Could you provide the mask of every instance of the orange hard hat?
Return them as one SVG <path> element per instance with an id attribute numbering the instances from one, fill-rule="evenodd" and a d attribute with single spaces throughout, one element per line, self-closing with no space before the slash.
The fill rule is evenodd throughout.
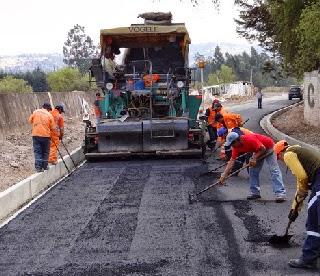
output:
<path id="1" fill-rule="evenodd" d="M 277 155 L 278 155 L 285 150 L 288 146 L 288 144 L 286 140 L 282 140 L 278 142 L 274 145 L 274 150 Z"/>

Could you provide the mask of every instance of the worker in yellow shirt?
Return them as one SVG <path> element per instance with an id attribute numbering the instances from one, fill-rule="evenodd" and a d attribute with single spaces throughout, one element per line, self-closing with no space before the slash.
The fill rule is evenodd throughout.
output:
<path id="1" fill-rule="evenodd" d="M 292 206 L 288 217 L 291 222 L 295 221 L 302 207 L 302 203 L 307 196 L 310 189 L 311 192 L 308 204 L 307 231 L 307 237 L 304 243 L 302 251 L 302 256 L 298 259 L 291 259 L 288 264 L 292 267 L 299 268 L 316 268 L 317 259 L 320 255 L 320 153 L 316 151 L 304 148 L 297 145 L 293 146 L 289 146 L 285 139 L 275 144 L 274 149 L 279 159 L 284 161 L 297 180 L 297 188 Z"/>
<path id="2" fill-rule="evenodd" d="M 32 126 L 32 135 L 33 145 L 35 160 L 35 168 L 38 173 L 48 168 L 48 159 L 50 147 L 50 142 L 51 132 L 54 131 L 54 120 L 50 112 L 52 108 L 49 103 L 44 103 L 41 109 L 35 110 L 29 118 L 29 122 Z"/>

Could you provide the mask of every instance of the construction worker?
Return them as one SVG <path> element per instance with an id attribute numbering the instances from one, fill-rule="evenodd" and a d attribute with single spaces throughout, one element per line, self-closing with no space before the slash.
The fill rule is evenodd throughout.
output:
<path id="1" fill-rule="evenodd" d="M 254 133 L 247 129 L 242 127 L 238 128 L 234 128 L 230 130 L 224 127 L 222 127 L 217 130 L 218 139 L 217 140 L 218 143 L 217 144 L 218 149 L 219 147 L 221 148 L 220 153 L 220 159 L 228 161 L 231 157 L 231 153 L 232 151 L 231 146 L 227 147 L 225 145 L 226 138 L 229 132 L 235 132 L 239 134 L 240 136 L 243 135 L 251 134 Z"/>
<path id="2" fill-rule="evenodd" d="M 220 182 L 223 186 L 225 179 L 231 172 L 235 164 L 236 159 L 241 155 L 245 153 L 253 153 L 253 155 L 249 162 L 250 166 L 249 174 L 250 178 L 250 194 L 246 199 L 251 200 L 260 199 L 261 197 L 260 193 L 259 176 L 261 170 L 265 159 L 268 164 L 273 188 L 276 198 L 275 202 L 280 203 L 285 201 L 286 191 L 283 183 L 282 176 L 277 160 L 276 155 L 273 150 L 274 144 L 273 140 L 269 137 L 255 133 L 240 136 L 234 132 L 230 132 L 227 136 L 225 146 L 232 146 L 232 156 L 220 178 Z M 258 160 L 262 157 L 262 160 Z"/>
<path id="3" fill-rule="evenodd" d="M 316 151 L 304 148 L 297 145 L 293 146 L 289 146 L 285 140 L 277 142 L 274 148 L 279 160 L 283 160 L 289 169 L 290 169 L 297 180 L 297 186 L 295 195 L 288 218 L 290 221 L 294 222 L 301 210 L 304 199 L 307 197 L 309 189 L 311 192 L 308 204 L 308 214 L 306 226 L 307 230 L 307 236 L 304 243 L 301 257 L 298 259 L 291 259 L 288 264 L 292 267 L 299 268 L 316 268 L 317 259 L 320 255 L 320 153 Z"/>
<path id="4" fill-rule="evenodd" d="M 217 140 L 217 128 L 221 127 L 220 126 L 215 120 L 215 116 L 219 113 L 223 113 L 222 114 L 226 113 L 225 109 L 224 109 L 219 101 L 220 100 L 215 99 L 213 102 L 211 107 L 207 109 L 205 115 L 207 119 L 207 128 L 209 136 L 208 147 L 212 149 L 214 148 Z"/>
<path id="5" fill-rule="evenodd" d="M 217 124 L 221 124 L 223 126 L 228 129 L 239 128 L 243 126 L 243 122 L 242 118 L 240 114 L 228 113 L 217 113 L 215 116 L 215 121 Z"/>
<path id="6" fill-rule="evenodd" d="M 258 109 L 262 109 L 262 103 L 263 95 L 261 91 L 261 88 L 259 87 L 257 87 L 257 91 L 256 95 L 258 103 Z"/>
<path id="7" fill-rule="evenodd" d="M 96 124 L 99 124 L 101 119 L 102 113 L 100 107 L 100 102 L 102 99 L 101 95 L 98 91 L 98 93 L 96 93 L 96 98 L 94 102 L 94 109 L 96 120 Z"/>
<path id="8" fill-rule="evenodd" d="M 51 164 L 56 165 L 58 160 L 58 147 L 60 143 L 60 142 L 63 138 L 64 134 L 64 119 L 62 115 L 63 112 L 64 114 L 64 109 L 62 105 L 57 105 L 54 110 L 51 111 L 54 120 L 55 126 L 54 130 L 51 133 L 50 147 L 49 162 Z"/>
<path id="9" fill-rule="evenodd" d="M 35 160 L 35 168 L 38 173 L 44 170 L 47 170 L 48 166 L 48 159 L 50 147 L 50 141 L 51 133 L 54 129 L 54 120 L 52 116 L 49 111 L 52 109 L 50 103 L 44 103 L 41 109 L 35 110 L 29 118 L 29 123 L 32 124 L 32 135 L 33 145 Z"/>
<path id="10" fill-rule="evenodd" d="M 218 132 L 218 145 L 221 149 L 220 148 L 219 158 L 225 161 L 229 161 L 231 158 L 232 154 L 232 150 L 231 146 L 226 146 L 225 144 L 226 138 L 229 132 L 234 132 L 238 134 L 240 135 L 238 136 L 250 134 L 254 133 L 245 128 L 235 128 L 231 130 L 229 130 L 224 127 L 218 129 L 217 134 Z M 231 173 L 237 171 L 243 167 L 243 165 L 246 161 L 248 162 L 251 157 L 252 154 L 248 153 L 240 157 L 238 157 L 232 169 Z M 234 175 L 237 176 L 238 174 Z"/>

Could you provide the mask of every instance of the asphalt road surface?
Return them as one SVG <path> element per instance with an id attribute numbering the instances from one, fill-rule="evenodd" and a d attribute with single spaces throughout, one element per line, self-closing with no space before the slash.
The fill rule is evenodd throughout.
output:
<path id="1" fill-rule="evenodd" d="M 249 202 L 245 199 L 248 194 L 248 176 L 246 172 L 228 182 L 227 186 L 212 189 L 202 196 L 199 202 L 191 205 L 188 202 L 188 191 L 198 190 L 216 181 L 217 174 L 199 178 L 199 174 L 220 163 L 212 158 L 213 164 L 205 165 L 197 159 L 137 160 L 94 163 L 86 163 L 71 176 L 56 186 L 0 230 L 0 275 L 136 275 L 230 275 L 234 276 L 251 275 L 319 275 L 318 271 L 306 271 L 288 268 L 287 261 L 293 257 L 299 257 L 304 236 L 305 212 L 300 215 L 290 231 L 294 234 L 291 246 L 287 248 L 272 248 L 267 241 L 269 236 L 276 233 L 283 234 L 287 221 L 287 216 L 295 188 L 294 178 L 282 168 L 288 191 L 288 201 L 281 204 L 275 203 L 267 170 L 262 170 L 261 181 L 263 199 L 256 202 Z M 259 121 L 264 114 L 289 104 L 286 96 L 266 99 L 262 110 L 258 110 L 254 102 L 231 107 L 230 109 L 251 120 L 245 126 L 260 133 Z"/>

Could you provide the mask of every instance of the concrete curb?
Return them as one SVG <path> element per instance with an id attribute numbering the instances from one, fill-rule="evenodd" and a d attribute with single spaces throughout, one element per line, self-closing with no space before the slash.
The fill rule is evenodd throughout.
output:
<path id="1" fill-rule="evenodd" d="M 267 115 L 260 121 L 260 125 L 264 131 L 275 139 L 279 141 L 280 140 L 285 140 L 291 145 L 295 145 L 297 144 L 301 146 L 309 149 L 312 150 L 320 151 L 318 147 L 308 144 L 302 141 L 296 139 L 290 136 L 283 133 L 274 127 L 272 123 L 271 124 L 272 119 L 280 115 L 290 109 L 302 104 L 304 102 L 299 102 L 278 110 L 272 113 Z"/>
<path id="2" fill-rule="evenodd" d="M 42 192 L 47 189 L 57 181 L 68 173 L 66 168 L 61 159 L 59 159 L 58 164 L 54 166 L 50 166 L 48 170 L 43 172 L 34 174 L 27 178 L 10 187 L 6 190 L 0 193 L 0 221 L 4 219 L 30 201 Z M 82 147 L 80 147 L 70 153 L 72 158 L 77 166 L 85 159 L 83 152 Z M 71 159 L 68 155 L 63 158 L 67 165 L 71 172 L 75 168 Z"/>

